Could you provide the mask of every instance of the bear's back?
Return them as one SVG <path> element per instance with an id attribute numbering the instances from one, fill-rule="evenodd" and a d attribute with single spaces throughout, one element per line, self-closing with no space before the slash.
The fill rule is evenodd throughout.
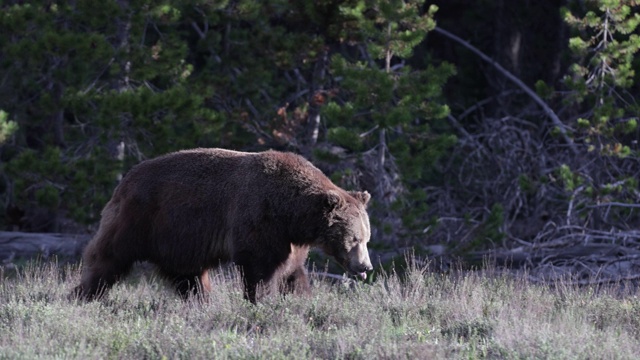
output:
<path id="1" fill-rule="evenodd" d="M 125 175 L 116 192 L 128 197 L 134 196 L 143 202 L 147 202 L 157 195 L 161 195 L 166 190 L 176 195 L 176 191 L 167 189 L 167 187 L 179 188 L 196 196 L 209 196 L 211 191 L 218 193 L 225 192 L 230 193 L 239 191 L 246 195 L 253 193 L 276 194 L 285 188 L 296 188 L 305 193 L 317 191 L 323 192 L 329 189 L 339 189 L 316 167 L 300 155 L 272 150 L 256 153 L 243 152 L 214 148 L 199 148 L 171 153 L 139 163 Z"/>

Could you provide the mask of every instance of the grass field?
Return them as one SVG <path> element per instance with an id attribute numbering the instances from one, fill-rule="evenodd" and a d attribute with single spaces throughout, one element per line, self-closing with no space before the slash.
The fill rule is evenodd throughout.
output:
<path id="1" fill-rule="evenodd" d="M 640 353 L 640 300 L 634 294 L 619 295 L 612 289 L 576 288 L 559 282 L 551 286 L 532 285 L 523 280 L 484 272 L 471 272 L 446 275 L 429 273 L 415 266 L 409 268 L 402 277 L 392 273 L 378 278 L 374 283 L 348 286 L 315 279 L 312 297 L 278 296 L 268 297 L 255 306 L 243 300 L 237 275 L 230 271 L 213 273 L 215 288 L 207 302 L 181 300 L 151 271 L 139 270 L 125 282 L 116 286 L 105 300 L 88 303 L 77 303 L 67 300 L 67 295 L 80 276 L 77 267 L 60 268 L 53 264 L 27 266 L 14 275 L 2 274 L 0 280 L 0 359 L 74 358 L 197 359 L 311 359 L 444 359 L 513 359 L 635 359 Z"/>

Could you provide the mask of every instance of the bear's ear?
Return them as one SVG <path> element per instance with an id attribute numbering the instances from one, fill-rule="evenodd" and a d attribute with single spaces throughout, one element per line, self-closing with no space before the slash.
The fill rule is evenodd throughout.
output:
<path id="1" fill-rule="evenodd" d="M 340 207 L 340 206 L 344 201 L 344 200 L 340 195 L 340 194 L 335 191 L 329 190 L 326 194 L 326 203 L 330 209 L 335 209 Z"/>
<path id="2" fill-rule="evenodd" d="M 355 191 L 349 191 L 349 194 L 358 200 L 364 205 L 366 206 L 371 198 L 371 194 L 366 191 L 361 192 Z"/>

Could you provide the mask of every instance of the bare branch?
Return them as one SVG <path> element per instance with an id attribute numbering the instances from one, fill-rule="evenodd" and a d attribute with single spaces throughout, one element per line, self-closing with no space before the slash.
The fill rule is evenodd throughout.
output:
<path id="1" fill-rule="evenodd" d="M 616 202 L 604 202 L 606 203 L 601 203 L 592 205 L 588 205 L 587 208 L 612 207 L 611 206 L 623 207 L 628 208 L 640 208 L 640 204 L 635 204 Z"/>
<path id="2" fill-rule="evenodd" d="M 493 66 L 506 77 L 519 87 L 537 103 L 540 105 L 552 121 L 555 126 L 559 129 L 565 141 L 570 147 L 574 154 L 578 153 L 573 141 L 568 135 L 565 126 L 552 109 L 530 88 L 519 79 L 504 68 L 494 60 L 470 44 L 459 37 L 439 27 L 437 27 L 433 30 L 457 42 L 465 47 Z"/>
<path id="3" fill-rule="evenodd" d="M 192 28 L 196 31 L 201 39 L 204 39 L 206 35 L 204 31 L 200 29 L 195 21 L 192 21 L 191 24 Z"/>
<path id="4" fill-rule="evenodd" d="M 360 138 L 364 138 L 371 134 L 373 132 L 380 127 L 376 124 L 373 128 L 367 131 L 360 134 L 359 135 Z"/>
<path id="5" fill-rule="evenodd" d="M 317 276 L 334 279 L 344 282 L 351 283 L 357 282 L 353 279 L 340 275 L 333 274 L 325 272 L 312 272 L 309 274 L 313 276 Z"/>

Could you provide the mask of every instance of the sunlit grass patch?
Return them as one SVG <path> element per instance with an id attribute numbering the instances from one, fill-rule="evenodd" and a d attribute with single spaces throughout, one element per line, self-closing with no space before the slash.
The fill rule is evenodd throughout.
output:
<path id="1" fill-rule="evenodd" d="M 183 301 L 152 270 L 141 267 L 127 280 L 115 286 L 104 300 L 89 303 L 70 300 L 66 297 L 79 279 L 78 266 L 57 267 L 53 264 L 33 264 L 19 270 L 16 276 L 2 278 L 0 286 L 0 357 L 5 358 L 274 358 L 333 358 L 344 359 L 377 358 L 633 358 L 640 352 L 640 300 L 633 294 L 620 294 L 615 288 L 582 288 L 559 282 L 550 286 L 530 284 L 526 279 L 490 271 L 433 273 L 408 261 L 409 265 L 400 276 L 393 271 L 380 276 L 372 284 L 356 283 L 349 286 L 328 282 L 314 275 L 312 296 L 268 296 L 254 306 L 242 298 L 240 277 L 232 268 L 212 273 L 213 289 L 206 301 L 195 299 Z"/>

